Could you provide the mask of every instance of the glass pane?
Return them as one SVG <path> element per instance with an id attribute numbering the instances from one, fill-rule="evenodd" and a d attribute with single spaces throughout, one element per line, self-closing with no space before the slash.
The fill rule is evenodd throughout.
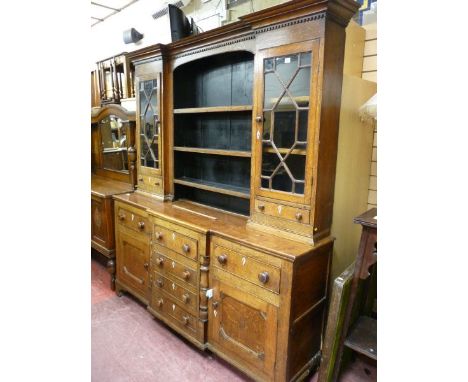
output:
<path id="1" fill-rule="evenodd" d="M 157 80 L 148 80 L 140 82 L 139 96 L 140 94 L 140 164 L 146 167 L 159 168 L 159 153 L 158 149 L 159 137 L 159 127 L 158 123 L 159 119 L 158 112 L 157 87 Z"/>
<path id="2" fill-rule="evenodd" d="M 118 171 L 128 171 L 127 139 L 127 124 L 125 123 L 119 118 L 113 115 L 109 116 L 100 121 L 99 126 L 101 137 L 102 148 L 103 168 Z"/>
<path id="3" fill-rule="evenodd" d="M 273 58 L 264 59 L 264 119 L 263 130 L 261 188 L 300 194 L 304 194 L 304 188 L 309 105 L 311 73 L 311 52 L 302 53 Z"/>

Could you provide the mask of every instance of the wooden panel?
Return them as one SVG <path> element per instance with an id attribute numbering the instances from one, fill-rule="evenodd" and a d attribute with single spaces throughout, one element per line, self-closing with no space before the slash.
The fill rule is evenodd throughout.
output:
<path id="1" fill-rule="evenodd" d="M 366 80 L 374 82 L 377 82 L 377 71 L 371 71 L 373 72 L 368 72 L 362 73 L 362 77 L 365 81 Z"/>
<path id="2" fill-rule="evenodd" d="M 117 231 L 117 257 L 116 261 L 117 267 L 117 278 L 119 282 L 130 288 L 130 290 L 134 290 L 143 297 L 147 298 L 149 285 L 149 255 L 150 251 L 149 240 L 145 235 L 139 235 L 120 227 Z"/>
<path id="3" fill-rule="evenodd" d="M 365 42 L 364 49 L 364 55 L 367 56 L 373 55 L 377 55 L 377 41 L 376 39 L 374 40 L 369 40 Z"/>
<path id="4" fill-rule="evenodd" d="M 307 224 L 309 224 L 310 220 L 310 210 L 288 206 L 283 204 L 278 203 L 274 203 L 256 199 L 255 202 L 255 210 L 266 215 L 278 217 L 297 222 Z"/>
<path id="5" fill-rule="evenodd" d="M 215 245 L 211 262 L 212 266 L 222 269 L 248 281 L 254 284 L 277 293 L 279 292 L 281 273 L 280 269 L 267 264 L 262 263 L 249 257 L 220 246 Z"/>
<path id="6" fill-rule="evenodd" d="M 105 207 L 104 203 L 106 199 L 96 198 L 91 198 L 91 239 L 96 241 L 100 244 L 107 247 L 108 245 L 108 227 L 106 219 Z"/>
<path id="7" fill-rule="evenodd" d="M 345 51 L 343 72 L 345 75 L 349 75 L 359 77 L 361 76 L 363 60 L 364 51 L 365 47 L 365 37 L 366 33 L 365 29 L 358 24 L 352 20 L 347 27 L 346 30 Z"/>
<path id="8" fill-rule="evenodd" d="M 156 264 L 156 270 L 160 273 L 165 275 L 174 277 L 178 281 L 185 287 L 192 287 L 191 290 L 198 285 L 196 265 L 189 261 L 182 256 L 168 250 L 164 251 L 165 247 L 153 246 L 152 264 Z"/>
<path id="9" fill-rule="evenodd" d="M 223 353 L 231 356 L 236 360 L 241 360 L 259 372 L 272 378 L 274 374 L 276 343 L 277 308 L 251 295 L 245 293 L 232 286 L 223 283 L 216 279 L 212 279 L 213 297 L 209 306 L 209 335 L 210 341 L 216 349 L 220 349 Z"/>
<path id="10" fill-rule="evenodd" d="M 153 238 L 153 242 L 170 249 L 182 255 L 192 259 L 196 260 L 198 256 L 198 244 L 197 240 L 191 238 L 177 232 L 155 224 L 154 227 Z"/>
<path id="11" fill-rule="evenodd" d="M 373 71 L 377 70 L 377 56 L 366 56 L 368 57 L 364 57 L 363 64 L 363 72 Z"/>
<path id="12" fill-rule="evenodd" d="M 153 280 L 152 287 L 154 291 L 154 289 L 163 291 L 169 295 L 180 304 L 187 310 L 191 311 L 193 314 L 198 315 L 198 295 L 187 289 L 182 286 L 180 282 L 175 282 L 169 279 L 163 275 L 155 271 L 153 274 Z M 152 269 L 158 270 L 157 264 L 152 265 Z"/>

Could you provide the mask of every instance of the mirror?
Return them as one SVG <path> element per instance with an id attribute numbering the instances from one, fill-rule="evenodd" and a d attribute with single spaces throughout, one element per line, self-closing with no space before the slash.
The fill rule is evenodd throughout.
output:
<path id="1" fill-rule="evenodd" d="M 127 151 L 128 147 L 127 138 L 128 121 L 124 121 L 115 115 L 111 115 L 99 121 L 99 127 L 101 139 L 102 155 L 102 167 L 105 169 L 129 173 L 128 172 L 128 155 Z"/>

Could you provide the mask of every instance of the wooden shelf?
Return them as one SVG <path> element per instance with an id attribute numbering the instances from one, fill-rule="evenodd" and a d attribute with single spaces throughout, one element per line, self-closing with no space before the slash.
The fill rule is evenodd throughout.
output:
<path id="1" fill-rule="evenodd" d="M 252 105 L 240 105 L 238 106 L 226 106 L 206 107 L 188 108 L 184 108 L 174 109 L 174 114 L 179 114 L 202 113 L 225 112 L 252 111 Z"/>
<path id="2" fill-rule="evenodd" d="M 184 178 L 174 179 L 174 183 L 182 185 L 196 188 L 228 195 L 246 199 L 250 199 L 250 193 L 248 188 L 241 187 L 229 185 L 221 183 L 211 182 L 207 181 L 203 181 L 198 179 L 183 177 Z"/>
<path id="3" fill-rule="evenodd" d="M 224 156 L 247 157 L 251 157 L 251 152 L 247 151 L 228 150 L 220 149 L 199 148 L 191 147 L 187 147 L 175 146 L 173 151 L 189 152 L 205 154 L 220 155 Z"/>
<path id="4" fill-rule="evenodd" d="M 306 149 L 293 149 L 291 153 L 291 154 L 298 155 L 306 155 Z M 268 148 L 263 147 L 262 150 L 263 152 L 272 153 L 276 153 L 276 152 L 273 148 L 267 147 Z M 290 149 L 286 148 L 278 148 L 278 151 L 282 154 L 287 154 Z"/>
<path id="5" fill-rule="evenodd" d="M 371 318 L 366 316 L 360 316 L 355 325 L 351 331 L 344 344 L 346 346 L 361 354 L 362 354 L 372 359 L 377 360 L 377 320 Z"/>

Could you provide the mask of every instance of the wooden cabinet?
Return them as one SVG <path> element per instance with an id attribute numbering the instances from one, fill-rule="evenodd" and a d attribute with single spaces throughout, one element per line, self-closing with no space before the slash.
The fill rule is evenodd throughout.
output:
<path id="1" fill-rule="evenodd" d="M 359 5 L 351 0 L 297 0 L 244 16 L 238 22 L 166 45 L 156 44 L 128 55 L 134 68 L 137 111 L 136 144 L 137 192 L 129 194 L 114 195 L 117 251 L 117 290 L 130 292 L 147 305 L 149 312 L 200 348 L 209 348 L 257 381 L 294 381 L 303 379 L 319 361 L 333 240 L 330 236 L 336 159 L 344 44 L 344 28 Z"/>

